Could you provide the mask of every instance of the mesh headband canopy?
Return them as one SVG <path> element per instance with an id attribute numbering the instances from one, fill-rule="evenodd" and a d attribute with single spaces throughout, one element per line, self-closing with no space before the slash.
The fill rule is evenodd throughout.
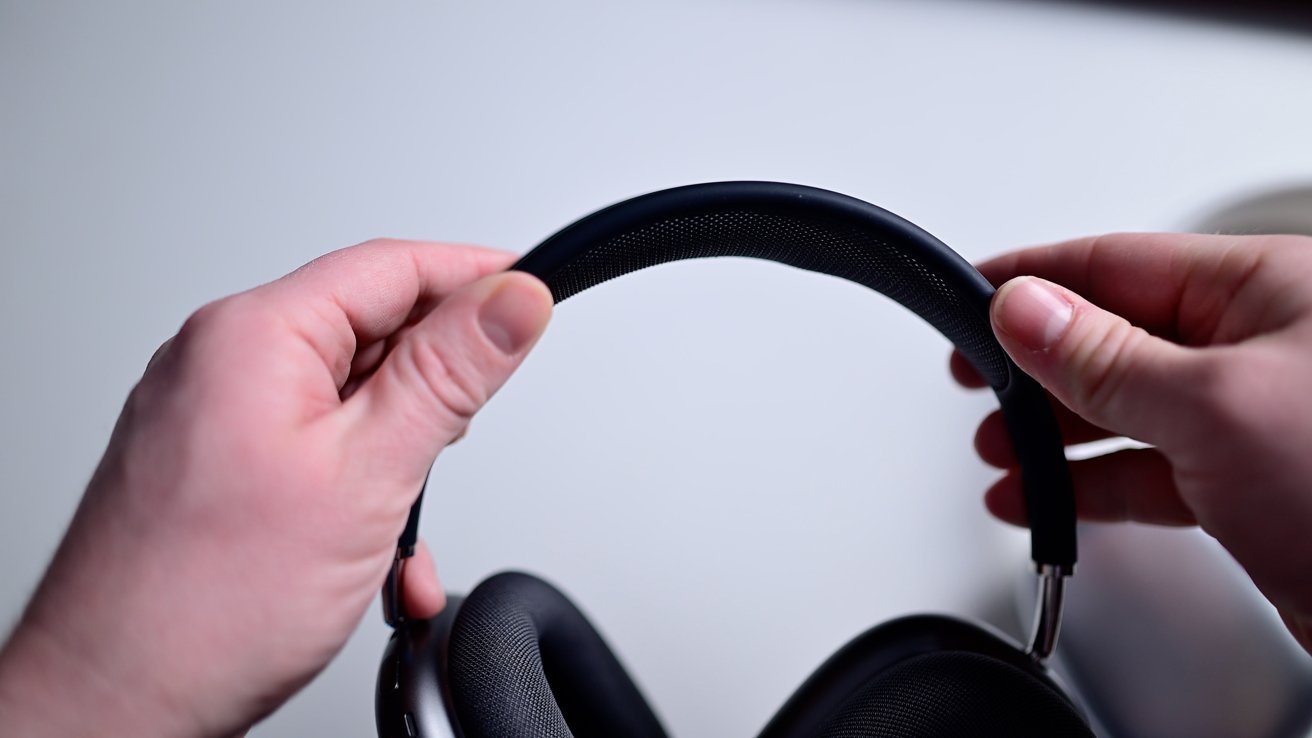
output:
<path id="1" fill-rule="evenodd" d="M 993 288 L 969 263 L 929 234 L 897 216 L 865 202 L 828 191 L 796 185 L 762 182 L 724 182 L 680 187 L 633 198 L 587 216 L 550 237 L 511 268 L 542 278 L 558 303 L 597 284 L 646 267 L 679 260 L 718 256 L 735 256 L 765 259 L 850 280 L 889 296 L 934 326 L 961 351 L 997 394 L 1018 456 L 1031 530 L 1032 556 L 1039 565 L 1073 566 L 1076 556 L 1073 494 L 1060 435 L 1043 390 L 1011 362 L 994 337 L 987 317 Z"/>
<path id="2" fill-rule="evenodd" d="M 535 274 L 549 286 L 557 302 L 603 282 L 646 267 L 679 260 L 723 256 L 758 258 L 847 279 L 886 295 L 928 321 L 957 346 L 993 388 L 1005 388 L 1010 375 L 1007 358 L 989 329 L 987 306 L 994 289 L 973 268 L 927 234 L 873 206 L 832 193 L 793 186 L 726 183 L 669 190 L 623 202 L 580 221 L 543 243 L 512 268 Z"/>

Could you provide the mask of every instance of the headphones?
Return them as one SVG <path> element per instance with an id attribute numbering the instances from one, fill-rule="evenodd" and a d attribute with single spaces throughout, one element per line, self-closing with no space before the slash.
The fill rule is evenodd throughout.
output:
<path id="1" fill-rule="evenodd" d="M 805 681 L 766 726 L 759 738 L 927 738 L 941 736 L 1093 736 L 1078 705 L 1044 666 L 1058 639 L 1064 585 L 1076 562 L 1074 500 L 1063 444 L 1044 391 L 1009 359 L 991 332 L 987 311 L 994 288 L 964 259 L 917 226 L 871 204 L 829 191 L 784 183 L 724 182 L 679 187 L 630 199 L 587 216 L 553 235 L 510 268 L 535 275 L 548 285 L 556 302 L 626 273 L 675 260 L 719 256 L 754 257 L 840 277 L 869 287 L 904 305 L 948 337 L 995 391 L 1017 454 L 1031 529 L 1031 553 L 1040 580 L 1033 634 L 1026 648 L 980 625 L 940 615 L 909 615 L 873 628 L 843 647 Z M 377 729 L 382 738 L 666 738 L 665 730 L 615 655 L 583 615 L 558 589 L 530 575 L 511 572 L 487 578 L 463 598 L 451 596 L 444 611 L 431 620 L 408 620 L 400 609 L 399 574 L 417 539 L 422 492 L 412 508 L 382 595 L 385 619 L 394 628 L 380 668 L 376 696 Z"/>

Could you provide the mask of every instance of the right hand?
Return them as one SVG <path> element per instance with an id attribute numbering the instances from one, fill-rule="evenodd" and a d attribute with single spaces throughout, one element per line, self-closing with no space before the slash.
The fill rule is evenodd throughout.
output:
<path id="1" fill-rule="evenodd" d="M 1049 391 L 1067 445 L 1123 435 L 1151 444 L 1153 448 L 1122 450 L 1071 463 L 1078 516 L 1087 520 L 1200 526 L 1234 554 L 1304 648 L 1312 653 L 1312 239 L 1298 236 L 1215 236 L 1162 234 L 1105 236 L 1013 252 L 979 265 L 983 275 L 1000 288 L 991 305 L 994 331 L 1012 359 Z M 989 510 L 1004 520 L 1024 525 L 1024 509 L 1014 455 L 999 412 L 985 418 L 976 435 L 976 450 L 987 463 L 1009 470 L 985 495 Z M 968 387 L 984 384 L 958 353 L 952 360 L 953 375 Z"/>

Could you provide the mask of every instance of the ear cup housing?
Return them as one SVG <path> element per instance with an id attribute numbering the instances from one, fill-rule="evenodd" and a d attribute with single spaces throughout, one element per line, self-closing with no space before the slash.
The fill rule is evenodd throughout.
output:
<path id="1" fill-rule="evenodd" d="M 1002 637 L 970 623 L 943 616 L 912 616 L 883 624 L 857 637 L 828 660 L 801 686 L 763 731 L 760 738 L 937 738 L 941 736 L 1006 736 L 1014 738 L 1093 738 L 1081 712 L 1043 668 Z"/>
<path id="2" fill-rule="evenodd" d="M 433 619 L 404 621 L 397 625 L 386 647 L 378 675 L 375 698 L 376 727 L 380 738 L 460 738 L 451 716 L 454 712 L 447 676 L 449 638 L 452 626 L 463 601 L 460 596 L 448 595 L 446 608 Z"/>

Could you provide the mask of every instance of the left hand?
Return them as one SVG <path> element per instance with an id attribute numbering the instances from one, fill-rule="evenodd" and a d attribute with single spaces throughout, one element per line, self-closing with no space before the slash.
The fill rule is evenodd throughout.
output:
<path id="1" fill-rule="evenodd" d="M 159 350 L 129 397 L 101 464 L 36 595 L 0 657 L 0 731 L 7 735 L 226 736 L 241 732 L 282 703 L 323 668 L 344 644 L 380 588 L 408 513 L 439 450 L 462 434 L 468 422 L 514 370 L 545 328 L 553 300 L 543 284 L 523 273 L 501 273 L 514 257 L 481 248 L 380 240 L 328 254 L 282 279 L 203 307 Z M 406 608 L 415 618 L 436 615 L 444 602 L 430 558 L 423 549 L 405 570 Z"/>

